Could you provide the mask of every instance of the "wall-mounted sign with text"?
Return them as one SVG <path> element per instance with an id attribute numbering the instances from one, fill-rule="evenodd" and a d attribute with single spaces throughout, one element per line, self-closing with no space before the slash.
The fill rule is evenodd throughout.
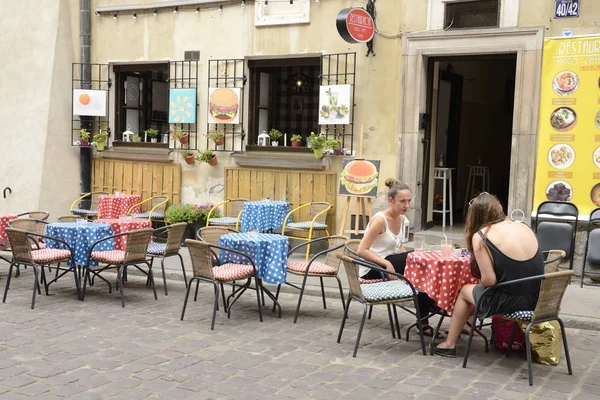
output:
<path id="1" fill-rule="evenodd" d="M 562 18 L 579 17 L 580 5 L 580 0 L 555 0 L 555 11 L 554 18 L 557 19 Z"/>
<path id="2" fill-rule="evenodd" d="M 373 38 L 375 31 L 375 26 L 374 21 L 370 14 L 365 10 L 361 8 L 347 8 L 340 11 L 336 19 L 336 23 L 337 29 L 341 37 L 346 41 L 350 43 L 364 43 L 368 42 Z"/>

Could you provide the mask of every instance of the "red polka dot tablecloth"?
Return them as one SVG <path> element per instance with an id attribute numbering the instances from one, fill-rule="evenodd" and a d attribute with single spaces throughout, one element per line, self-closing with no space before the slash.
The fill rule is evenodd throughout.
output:
<path id="1" fill-rule="evenodd" d="M 151 222 L 145 219 L 131 218 L 118 218 L 114 219 L 104 218 L 102 219 L 98 219 L 93 222 L 98 223 L 106 223 L 110 225 L 113 230 L 115 235 L 118 234 L 135 230 L 150 228 L 152 227 Z M 123 236 L 115 238 L 115 250 L 125 250 L 126 244 L 126 236 Z"/>
<path id="2" fill-rule="evenodd" d="M 455 300 L 461 288 L 467 284 L 476 284 L 480 281 L 472 276 L 470 270 L 470 262 L 469 257 L 457 257 L 453 255 L 449 258 L 443 258 L 440 252 L 433 252 L 429 253 L 423 252 L 418 253 L 412 252 L 407 255 L 406 266 L 404 276 L 412 282 L 414 286 L 427 293 L 428 296 L 436 302 L 438 307 L 446 311 L 451 314 L 454 306 Z"/>
<path id="3" fill-rule="evenodd" d="M 0 215 L 0 240 L 6 240 L 7 238 L 7 234 L 6 236 L 5 229 L 7 228 L 10 221 L 17 218 L 17 215 L 11 214 L 7 215 Z"/>
<path id="4" fill-rule="evenodd" d="M 99 218 L 118 218 L 121 216 L 126 215 L 130 208 L 141 201 L 141 195 L 130 195 L 122 194 L 120 195 L 103 195 L 99 197 L 98 204 Z M 140 213 L 142 208 L 138 206 L 131 213 Z"/>

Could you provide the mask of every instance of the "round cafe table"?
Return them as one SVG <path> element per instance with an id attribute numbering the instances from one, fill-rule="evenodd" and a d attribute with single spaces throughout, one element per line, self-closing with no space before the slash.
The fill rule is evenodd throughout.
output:
<path id="1" fill-rule="evenodd" d="M 17 218 L 17 214 L 8 214 L 6 215 L 0 215 L 0 249 L 9 247 L 8 246 L 8 238 L 5 232 L 6 227 L 7 228 L 10 221 Z"/>
<path id="2" fill-rule="evenodd" d="M 290 203 L 283 201 L 262 200 L 258 201 L 251 201 L 244 204 L 240 221 L 240 232 L 246 232 L 256 230 L 262 232 L 275 230 L 282 227 L 285 217 L 290 211 Z"/>
<path id="3" fill-rule="evenodd" d="M 152 228 L 151 222 L 146 219 L 132 218 L 102 218 L 94 221 L 94 223 L 100 223 L 109 224 L 114 232 L 115 235 L 126 232 L 142 229 Z M 122 236 L 114 238 L 115 244 L 115 250 L 125 250 L 126 244 L 126 236 Z"/>
<path id="4" fill-rule="evenodd" d="M 480 281 L 471 275 L 469 257 L 458 257 L 454 255 L 447 258 L 442 257 L 439 251 L 432 252 L 410 252 L 407 256 L 406 267 L 403 275 L 412 282 L 414 286 L 425 292 L 430 298 L 436 302 L 439 308 L 446 311 L 451 315 L 456 298 L 461 288 L 467 284 L 476 284 Z"/>
<path id="5" fill-rule="evenodd" d="M 68 243 L 74 254 L 75 263 L 79 266 L 88 267 L 88 253 L 93 244 L 97 241 L 113 235 L 113 230 L 109 224 L 100 224 L 84 222 L 70 222 L 68 223 L 52 223 L 46 226 L 46 235 L 60 239 Z M 103 251 L 114 250 L 114 240 L 110 239 L 99 244 L 94 250 L 97 251 Z M 46 247 L 52 249 L 66 249 L 62 243 L 47 239 L 46 242 Z M 97 265 L 97 262 L 90 260 L 90 265 Z M 70 260 L 68 266 L 72 266 Z"/>
<path id="6" fill-rule="evenodd" d="M 98 199 L 98 218 L 119 218 L 119 217 L 127 214 L 128 210 L 136 204 L 141 202 L 141 195 L 118 194 L 120 195 L 101 195 Z M 138 205 L 131 213 L 140 213 L 142 208 Z"/>

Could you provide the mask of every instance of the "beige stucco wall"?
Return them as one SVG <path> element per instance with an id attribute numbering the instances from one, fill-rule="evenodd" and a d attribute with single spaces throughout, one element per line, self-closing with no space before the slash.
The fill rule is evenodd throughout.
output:
<path id="1" fill-rule="evenodd" d="M 203 9 L 197 15 L 193 9 L 181 10 L 176 15 L 168 10 L 160 11 L 158 16 L 153 16 L 151 11 L 137 13 L 138 18 L 134 20 L 131 12 L 122 12 L 115 21 L 110 14 L 92 20 L 92 62 L 126 62 L 157 60 L 182 60 L 185 50 L 200 50 L 199 113 L 199 131 L 204 132 L 206 128 L 207 70 L 209 59 L 236 58 L 259 55 L 285 55 L 289 54 L 357 52 L 355 114 L 355 147 L 361 122 L 365 126 L 365 157 L 382 160 L 381 177 L 398 176 L 396 165 L 398 126 L 398 113 L 400 97 L 401 40 L 376 37 L 375 45 L 376 57 L 365 57 L 366 45 L 348 44 L 341 39 L 335 27 L 335 17 L 342 8 L 356 6 L 356 1 L 340 0 L 310 4 L 310 24 L 254 28 L 254 5 L 250 2 L 244 9 L 240 5 L 225 6 L 221 14 L 217 9 Z M 394 34 L 402 30 L 423 30 L 426 22 L 426 2 L 399 0 L 378 4 L 378 27 L 383 31 Z M 209 195 L 207 183 L 213 185 L 216 179 L 223 179 L 223 165 L 234 165 L 226 153 L 219 153 L 219 166 L 213 168 L 205 164 L 191 167 L 183 164 L 183 201 L 217 201 L 223 194 Z M 93 1 L 93 6 L 131 3 L 131 1 Z M 332 160 L 331 167 L 339 171 L 340 160 Z M 177 161 L 181 162 L 178 155 L 173 155 Z M 381 182 L 380 191 L 385 188 Z"/>
<path id="2" fill-rule="evenodd" d="M 70 94 L 71 82 L 72 42 L 77 36 L 72 35 L 69 22 L 69 4 L 67 0 L 24 0 L 20 1 L 0 1 L 0 24 L 2 31 L 0 42 L 0 52 L 3 56 L 3 77 L 0 81 L 0 116 L 3 141 L 0 151 L 1 190 L 8 186 L 12 188 L 12 194 L 6 199 L 0 198 L 0 213 L 16 213 L 39 209 L 50 211 L 53 216 L 67 213 L 71 202 L 76 197 L 79 189 L 78 151 L 69 145 L 70 125 Z"/>
<path id="3" fill-rule="evenodd" d="M 580 1 L 580 16 L 577 18 L 570 18 L 554 19 L 554 1 L 540 0 L 521 0 L 519 12 L 519 26 L 545 26 L 545 37 L 549 37 L 562 36 L 564 28 L 572 28 L 573 32 L 573 36 L 580 35 L 596 34 L 600 33 L 600 27 L 596 24 L 600 18 L 600 2 L 594 1 Z"/>

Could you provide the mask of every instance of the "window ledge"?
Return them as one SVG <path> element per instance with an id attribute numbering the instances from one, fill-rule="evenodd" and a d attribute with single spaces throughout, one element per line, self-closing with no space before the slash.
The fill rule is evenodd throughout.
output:
<path id="1" fill-rule="evenodd" d="M 316 159 L 312 151 L 308 152 L 295 152 L 291 155 L 289 151 L 251 151 L 244 153 L 236 153 L 231 156 L 240 167 L 255 167 L 268 168 L 287 169 L 310 170 L 324 170 L 327 166 L 326 158 L 320 159 Z M 292 149 L 290 147 L 285 149 Z"/>
<path id="2" fill-rule="evenodd" d="M 95 151 L 95 158 L 113 159 L 135 161 L 165 163 L 172 163 L 173 161 L 170 157 L 170 150 L 166 147 L 159 147 L 153 148 L 153 146 L 145 147 L 131 146 L 120 146 L 109 148 L 101 152 Z"/>

